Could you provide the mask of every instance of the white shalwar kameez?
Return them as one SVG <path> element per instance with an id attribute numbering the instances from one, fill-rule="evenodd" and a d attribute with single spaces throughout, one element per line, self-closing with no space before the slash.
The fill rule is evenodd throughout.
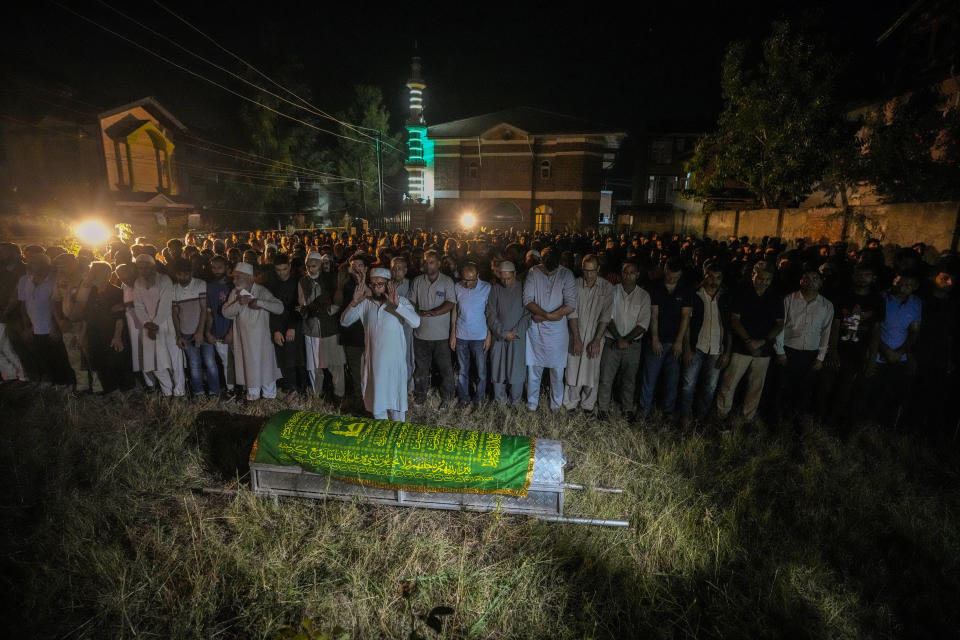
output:
<path id="1" fill-rule="evenodd" d="M 157 272 L 153 286 L 148 287 L 142 277 L 136 280 L 133 289 L 134 312 L 139 329 L 140 361 L 140 369 L 144 375 L 153 374 L 163 395 L 183 396 L 185 391 L 182 377 L 178 379 L 179 383 L 175 387 L 171 373 L 177 368 L 184 369 L 183 351 L 177 346 L 175 329 L 172 321 L 173 285 L 169 277 Z M 144 325 L 151 322 L 158 326 L 156 339 L 151 339 Z"/>
<path id="2" fill-rule="evenodd" d="M 389 419 L 403 422 L 407 408 L 407 348 L 404 324 L 416 329 L 420 324 L 420 319 L 409 300 L 398 296 L 398 305 L 394 312 L 389 311 L 385 302 L 377 302 L 367 297 L 358 306 L 347 308 L 341 319 L 342 326 L 349 326 L 359 319 L 365 328 L 365 346 L 362 362 L 361 385 L 365 408 L 372 413 L 375 419 Z"/>
<path id="3" fill-rule="evenodd" d="M 566 365 L 569 339 L 567 321 L 565 317 L 557 321 L 532 322 L 527 332 L 526 343 L 526 362 L 528 369 L 527 405 L 529 410 L 536 410 L 539 403 L 540 383 L 544 368 L 550 369 L 551 387 L 551 410 L 558 410 L 563 404 L 563 373 Z M 553 312 L 565 305 L 577 309 L 577 289 L 574 274 L 568 269 L 560 265 L 553 273 L 548 275 L 541 264 L 530 270 L 524 283 L 523 298 L 524 306 L 534 301 L 544 312 Z"/>
<path id="4" fill-rule="evenodd" d="M 283 376 L 276 362 L 276 353 L 271 337 L 269 322 L 269 315 L 283 313 L 284 304 L 262 285 L 254 283 L 249 294 L 257 301 L 257 309 L 239 303 L 237 289 L 232 290 L 221 310 L 223 317 L 234 320 L 233 333 L 233 342 L 236 383 L 245 387 L 248 400 L 276 397 L 276 381 Z"/>

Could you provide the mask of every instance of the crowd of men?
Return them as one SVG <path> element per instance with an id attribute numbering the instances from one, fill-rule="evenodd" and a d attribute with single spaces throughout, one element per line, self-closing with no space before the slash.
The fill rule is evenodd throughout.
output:
<path id="1" fill-rule="evenodd" d="M 432 391 L 444 402 L 477 405 L 490 401 L 537 410 L 543 394 L 552 411 L 583 411 L 605 421 L 616 410 L 629 421 L 641 421 L 655 412 L 687 424 L 738 415 L 774 419 L 810 414 L 841 428 L 865 418 L 926 432 L 955 433 L 958 419 L 955 280 L 960 274 L 960 261 L 954 253 L 938 254 L 921 244 L 901 249 L 869 240 L 865 247 L 737 238 L 720 240 L 633 233 L 602 235 L 596 232 L 532 233 L 509 230 L 477 233 L 408 233 L 260 232 L 175 238 L 158 247 L 141 238 L 128 245 L 116 239 L 98 260 L 89 249 L 72 253 L 55 246 L 0 244 L 0 373 L 4 379 L 110 394 L 141 387 L 170 396 L 213 396 L 233 401 L 325 393 L 347 410 L 363 408 L 377 418 L 403 420 L 410 402 L 423 403 Z"/>

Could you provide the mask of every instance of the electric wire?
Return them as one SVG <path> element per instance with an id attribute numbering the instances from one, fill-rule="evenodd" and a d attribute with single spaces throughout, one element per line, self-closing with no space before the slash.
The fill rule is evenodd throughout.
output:
<path id="1" fill-rule="evenodd" d="M 222 84 L 186 67 L 119 33 L 107 27 L 88 17 L 83 15 L 64 5 L 57 0 L 49 0 L 54 4 L 83 20 L 109 33 L 175 67 L 187 73 L 224 90 L 244 100 L 257 105 L 280 116 L 309 127 L 336 137 L 364 144 L 373 145 L 371 143 L 327 130 L 283 112 L 229 88 Z"/>

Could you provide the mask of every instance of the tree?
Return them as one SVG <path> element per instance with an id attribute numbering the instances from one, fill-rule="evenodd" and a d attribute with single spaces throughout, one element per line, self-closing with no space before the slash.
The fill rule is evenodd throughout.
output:
<path id="1" fill-rule="evenodd" d="M 926 89 L 892 101 L 873 110 L 864 118 L 862 140 L 863 151 L 859 158 L 858 177 L 874 186 L 879 196 L 886 202 L 934 201 L 960 198 L 960 107 L 944 108 L 948 99 L 936 89 Z"/>
<path id="2" fill-rule="evenodd" d="M 797 203 L 810 194 L 843 145 L 843 115 L 833 97 L 839 64 L 802 35 L 792 33 L 788 23 L 774 23 L 771 35 L 763 42 L 761 61 L 749 68 L 747 64 L 748 45 L 741 42 L 730 45 L 723 62 L 721 83 L 724 105 L 716 131 L 701 139 L 689 164 L 692 196 L 709 200 L 725 188 L 736 187 L 748 190 L 765 207 L 772 208 Z"/>
<path id="3" fill-rule="evenodd" d="M 383 95 L 378 87 L 367 85 L 357 85 L 354 90 L 354 101 L 347 110 L 336 115 L 339 119 L 355 126 L 353 127 L 340 125 L 336 131 L 342 135 L 323 155 L 328 171 L 351 181 L 343 183 L 343 200 L 350 212 L 366 218 L 379 211 L 378 157 L 376 143 L 377 132 L 380 132 L 381 148 L 381 160 L 380 174 L 385 177 L 395 175 L 401 168 L 403 157 L 397 150 L 401 148 L 402 134 L 389 132 L 389 114 L 383 103 Z"/>
<path id="4" fill-rule="evenodd" d="M 269 93 L 259 91 L 253 98 L 262 105 L 244 102 L 238 111 L 240 143 L 251 153 L 249 160 L 234 159 L 235 171 L 225 171 L 221 178 L 224 186 L 217 206 L 229 211 L 262 212 L 261 216 L 245 213 L 248 226 L 260 226 L 268 222 L 271 214 L 282 214 L 286 217 L 301 210 L 304 205 L 303 191 L 309 188 L 317 171 L 322 169 L 321 159 L 316 155 L 319 133 L 313 126 L 321 126 L 317 118 L 305 111 L 296 109 Z M 309 100 L 309 89 L 293 80 L 302 72 L 299 64 L 289 64 L 278 74 L 281 84 L 292 89 L 297 95 Z M 289 114 L 304 122 L 298 122 L 282 116 L 270 109 Z M 262 79 L 248 73 L 249 80 L 262 84 Z M 216 163 L 222 165 L 226 163 L 221 159 Z"/>

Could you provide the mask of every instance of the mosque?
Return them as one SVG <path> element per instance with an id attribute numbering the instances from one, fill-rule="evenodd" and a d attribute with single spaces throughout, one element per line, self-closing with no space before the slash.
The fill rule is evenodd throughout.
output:
<path id="1" fill-rule="evenodd" d="M 518 107 L 428 126 L 425 116 L 424 92 L 426 88 L 419 56 L 413 58 L 408 82 L 409 110 L 406 125 L 408 136 L 405 168 L 409 178 L 403 208 L 411 227 L 442 229 L 473 225 L 546 231 L 596 226 L 601 216 L 602 174 L 611 168 L 626 132 L 575 117 L 530 107 Z"/>

